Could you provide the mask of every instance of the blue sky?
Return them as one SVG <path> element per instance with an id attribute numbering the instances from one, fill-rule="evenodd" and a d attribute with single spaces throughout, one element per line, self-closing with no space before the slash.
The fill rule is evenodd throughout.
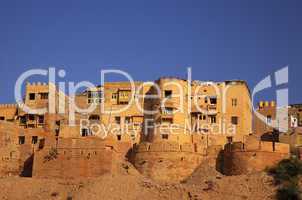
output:
<path id="1" fill-rule="evenodd" d="M 291 103 L 302 103 L 301 85 L 302 63 L 302 42 L 301 38 L 302 32 L 302 1 L 298 0 L 229 0 L 225 1 L 213 0 L 183 0 L 121 1 L 117 0 L 105 1 L 56 1 L 27 1 L 2 0 L 0 6 L 0 103 L 14 102 L 14 84 L 19 75 L 29 69 L 55 67 L 66 70 L 67 74 L 65 79 L 59 81 L 75 81 L 89 80 L 95 83 L 100 83 L 100 70 L 111 68 L 120 69 L 128 72 L 136 80 L 153 80 L 166 75 L 186 77 L 186 68 L 191 65 L 194 79 L 205 80 L 218 80 L 241 79 L 246 80 L 251 88 L 264 77 L 287 65 L 289 66 L 289 84 L 281 87 L 289 87 Z M 275 93 L 274 88 L 258 95 L 259 99 L 273 99 Z"/>

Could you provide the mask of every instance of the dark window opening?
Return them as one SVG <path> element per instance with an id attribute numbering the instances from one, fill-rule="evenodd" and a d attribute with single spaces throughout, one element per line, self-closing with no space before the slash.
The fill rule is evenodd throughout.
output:
<path id="1" fill-rule="evenodd" d="M 35 120 L 35 116 L 33 115 L 28 115 L 28 119 L 32 121 Z"/>
<path id="2" fill-rule="evenodd" d="M 20 124 L 24 124 L 22 125 L 26 124 L 26 117 L 25 116 L 21 116 L 20 119 Z"/>
<path id="3" fill-rule="evenodd" d="M 29 100 L 35 100 L 35 93 L 29 93 Z"/>
<path id="4" fill-rule="evenodd" d="M 272 122 L 272 116 L 270 115 L 268 115 L 266 119 L 267 123 L 267 124 L 271 124 Z"/>
<path id="5" fill-rule="evenodd" d="M 92 92 L 90 91 L 88 91 L 88 98 L 92 98 Z"/>
<path id="6" fill-rule="evenodd" d="M 213 123 L 216 123 L 216 116 L 212 116 L 210 117 L 210 121 L 213 125 Z"/>
<path id="7" fill-rule="evenodd" d="M 38 141 L 38 136 L 32 136 L 32 144 L 36 144 Z"/>
<path id="8" fill-rule="evenodd" d="M 20 145 L 25 144 L 25 136 L 19 136 L 19 143 Z"/>
<path id="9" fill-rule="evenodd" d="M 207 97 L 205 97 L 205 98 L 205 102 L 207 105 L 208 101 Z"/>
<path id="10" fill-rule="evenodd" d="M 163 110 L 163 113 L 166 114 L 170 115 L 173 114 L 173 108 L 169 107 L 165 107 Z"/>
<path id="11" fill-rule="evenodd" d="M 173 119 L 171 118 L 162 118 L 162 123 L 167 123 L 172 124 L 173 123 Z"/>
<path id="12" fill-rule="evenodd" d="M 232 100 L 232 106 L 235 107 L 237 106 L 237 99 L 236 98 L 232 98 L 231 102 Z"/>
<path id="13" fill-rule="evenodd" d="M 126 101 L 119 101 L 120 106 L 121 105 L 125 105 L 129 103 Z"/>
<path id="14" fill-rule="evenodd" d="M 44 116 L 39 116 L 38 118 L 38 122 L 39 124 L 43 124 L 44 122 Z"/>
<path id="15" fill-rule="evenodd" d="M 230 143 L 234 142 L 233 141 L 233 137 L 229 136 L 227 138 L 227 142 Z"/>
<path id="16" fill-rule="evenodd" d="M 217 98 L 215 97 L 211 97 L 210 100 L 210 104 L 217 104 Z"/>
<path id="17" fill-rule="evenodd" d="M 39 149 L 43 149 L 45 144 L 45 139 L 43 138 L 44 139 L 40 139 L 39 142 Z"/>
<path id="18" fill-rule="evenodd" d="M 231 123 L 234 125 L 238 125 L 238 117 L 236 116 L 232 116 L 231 119 Z"/>
<path id="19" fill-rule="evenodd" d="M 82 137 L 85 137 L 89 135 L 89 130 L 84 128 L 84 129 L 81 130 L 81 133 Z"/>
<path id="20" fill-rule="evenodd" d="M 102 102 L 102 91 L 88 91 L 87 94 L 88 98 L 88 102 L 89 104 L 91 103 L 98 104 Z"/>
<path id="21" fill-rule="evenodd" d="M 172 90 L 165 90 L 165 98 L 172 98 Z"/>
<path id="22" fill-rule="evenodd" d="M 1 121 L 5 120 L 5 117 L 1 116 L 0 115 L 0 119 Z"/>
<path id="23" fill-rule="evenodd" d="M 48 93 L 40 93 L 40 98 L 43 99 L 48 99 Z"/>
<path id="24" fill-rule="evenodd" d="M 121 135 L 117 135 L 117 140 L 120 141 L 121 139 Z"/>
<path id="25" fill-rule="evenodd" d="M 116 116 L 115 118 L 115 122 L 116 124 L 120 124 L 121 122 L 121 117 L 120 116 Z"/>
<path id="26" fill-rule="evenodd" d="M 162 134 L 162 139 L 168 139 L 168 134 Z"/>
<path id="27" fill-rule="evenodd" d="M 60 126 L 60 121 L 58 121 L 60 120 L 56 121 L 56 125 L 59 126 Z"/>
<path id="28" fill-rule="evenodd" d="M 125 118 L 125 122 L 126 124 L 130 124 L 131 122 L 131 117 L 127 116 Z"/>
<path id="29" fill-rule="evenodd" d="M 90 115 L 89 118 L 89 120 L 100 120 L 100 116 L 98 115 Z"/>
<path id="30" fill-rule="evenodd" d="M 112 99 L 117 99 L 117 93 L 112 93 Z"/>

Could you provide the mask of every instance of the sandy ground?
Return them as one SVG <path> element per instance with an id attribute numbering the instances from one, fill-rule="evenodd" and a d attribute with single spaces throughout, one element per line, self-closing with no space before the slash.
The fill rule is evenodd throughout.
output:
<path id="1" fill-rule="evenodd" d="M 136 200 L 140 199 L 149 200 L 201 200 L 212 199 L 210 200 L 221 199 L 227 200 L 246 199 L 256 200 L 259 199 L 274 199 L 274 194 L 276 189 L 273 185 L 273 179 L 264 173 L 259 173 L 237 176 L 224 176 L 220 174 L 213 169 L 205 167 L 197 169 L 194 174 L 185 181 L 176 184 L 168 183 L 161 183 L 153 181 L 139 174 L 131 164 L 124 162 L 116 173 L 110 174 L 106 174 L 100 177 L 93 179 L 63 180 L 65 179 L 43 179 L 31 178 L 9 177 L 0 179 L 0 200 L 6 200 L 20 199 L 33 200 L 89 200 Z"/>

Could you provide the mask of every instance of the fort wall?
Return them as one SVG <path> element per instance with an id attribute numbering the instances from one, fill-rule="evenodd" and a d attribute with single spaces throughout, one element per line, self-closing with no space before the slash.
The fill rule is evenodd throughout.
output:
<path id="1" fill-rule="evenodd" d="M 248 142 L 244 143 L 239 142 L 226 145 L 224 150 L 223 163 L 223 170 L 224 174 L 229 175 L 236 175 L 249 173 L 263 170 L 276 164 L 283 159 L 287 158 L 290 154 L 289 146 L 288 144 L 268 142 L 258 141 L 253 141 L 249 140 Z"/>
<path id="2" fill-rule="evenodd" d="M 190 176 L 194 171 L 203 161 L 207 159 L 209 160 L 209 164 L 215 167 L 218 155 L 221 150 L 221 146 L 214 146 L 210 148 L 206 149 L 194 144 L 181 144 L 170 142 L 164 142 L 160 143 L 143 143 L 137 146 L 135 150 L 135 155 L 133 161 L 135 166 L 142 174 L 147 176 L 155 180 L 165 181 L 172 182 L 178 182 L 183 180 Z"/>
<path id="3" fill-rule="evenodd" d="M 125 157 L 131 147 L 131 143 L 118 143 L 111 141 L 101 140 L 100 138 L 92 137 L 85 138 L 59 138 L 57 144 L 51 143 L 46 143 L 44 149 L 37 149 L 34 154 L 33 177 L 52 177 L 56 178 L 61 177 L 67 178 L 88 177 L 97 177 L 105 173 L 112 172 L 116 170 L 117 163 Z"/>

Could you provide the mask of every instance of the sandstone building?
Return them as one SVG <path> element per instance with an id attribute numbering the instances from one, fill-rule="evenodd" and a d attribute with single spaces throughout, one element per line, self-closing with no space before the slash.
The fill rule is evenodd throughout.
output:
<path id="1" fill-rule="evenodd" d="M 277 112 L 283 111 L 285 109 L 277 107 L 275 102 L 261 101 L 258 106 L 257 110 L 260 114 L 264 116 L 264 121 L 254 116 L 254 120 L 253 124 L 254 128 L 254 133 L 260 137 L 264 140 L 271 141 L 279 141 L 283 143 L 289 144 L 292 152 L 295 153 L 302 145 L 302 133 L 301 129 L 302 125 L 302 104 L 296 104 L 290 105 L 285 108 L 287 110 L 287 114 L 285 122 L 288 129 L 287 131 L 279 131 L 278 128 L 281 124 L 277 118 Z M 272 122 L 275 121 L 275 124 Z"/>
<path id="2" fill-rule="evenodd" d="M 87 89 L 69 97 L 56 86 L 42 83 L 27 83 L 25 93 L 23 105 L 0 105 L 0 132 L 1 136 L 2 160 L 0 171 L 2 175 L 23 174 L 27 176 L 49 177 L 93 177 L 114 170 L 116 162 L 120 159 L 127 157 L 142 174 L 161 180 L 178 181 L 185 179 L 204 161 L 220 170 L 237 164 L 244 168 L 249 166 L 240 159 L 247 156 L 244 151 L 270 152 L 271 156 L 276 155 L 275 161 L 287 156 L 288 152 L 286 147 L 274 143 L 274 148 L 269 147 L 272 143 L 262 144 L 256 148 L 248 148 L 252 132 L 252 110 L 249 90 L 246 82 L 237 80 L 220 82 L 213 82 L 189 81 L 173 77 L 163 77 L 153 82 L 107 82 L 103 85 Z M 240 153 L 229 147 L 224 155 L 220 153 L 228 146 L 241 143 L 247 148 L 240 148 Z M 258 161 L 261 168 L 265 166 L 265 156 L 259 156 Z M 40 110 L 36 112 L 25 112 L 24 107 Z M 223 167 L 223 155 L 228 161 Z M 232 170 L 237 173 L 245 170 Z M 89 107 L 94 108 L 88 112 Z"/>

